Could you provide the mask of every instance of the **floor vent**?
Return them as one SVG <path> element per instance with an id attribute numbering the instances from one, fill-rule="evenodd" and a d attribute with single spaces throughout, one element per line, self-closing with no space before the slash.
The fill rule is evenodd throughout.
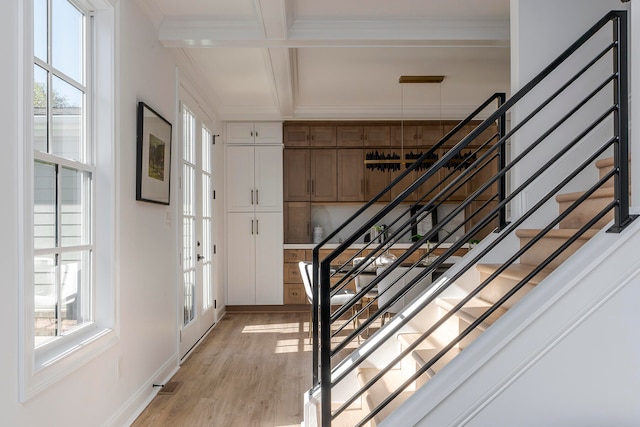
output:
<path id="1" fill-rule="evenodd" d="M 182 384 L 182 382 L 176 381 L 170 381 L 163 386 L 158 393 L 160 395 L 173 395 Z"/>

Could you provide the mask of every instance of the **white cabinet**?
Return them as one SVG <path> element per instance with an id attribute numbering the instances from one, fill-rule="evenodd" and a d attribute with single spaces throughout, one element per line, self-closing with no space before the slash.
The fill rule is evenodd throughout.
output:
<path id="1" fill-rule="evenodd" d="M 283 203 L 283 164 L 282 145 L 278 146 L 228 146 L 226 167 L 227 171 L 227 212 L 281 212 Z"/>
<path id="2" fill-rule="evenodd" d="M 227 296 L 229 305 L 283 305 L 283 228 L 282 213 L 239 212 L 228 214 L 227 257 L 228 262 L 227 277 Z"/>
<path id="3" fill-rule="evenodd" d="M 282 122 L 227 122 L 226 129 L 226 144 L 279 144 L 283 143 Z"/>
<path id="4" fill-rule="evenodd" d="M 236 122 L 227 124 L 226 167 L 227 256 L 227 305 L 283 305 L 283 162 L 282 123 L 258 123 Z"/>

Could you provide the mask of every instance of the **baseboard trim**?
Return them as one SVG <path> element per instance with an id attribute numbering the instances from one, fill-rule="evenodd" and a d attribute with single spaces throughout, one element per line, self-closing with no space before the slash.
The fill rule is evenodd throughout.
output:
<path id="1" fill-rule="evenodd" d="M 226 313 L 230 314 L 233 313 L 274 313 L 301 312 L 308 313 L 312 306 L 308 304 L 301 304 L 297 305 L 236 305 L 234 306 L 226 305 Z"/>

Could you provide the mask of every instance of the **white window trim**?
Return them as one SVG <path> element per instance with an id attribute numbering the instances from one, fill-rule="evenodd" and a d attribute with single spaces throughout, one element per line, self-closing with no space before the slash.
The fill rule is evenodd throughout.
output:
<path id="1" fill-rule="evenodd" d="M 83 326 L 68 336 L 61 337 L 35 350 L 33 315 L 34 309 L 33 264 L 33 163 L 36 158 L 43 160 L 47 158 L 46 154 L 34 154 L 32 143 L 32 108 L 33 86 L 33 6 L 31 1 L 25 1 L 18 11 L 19 42 L 18 83 L 24 90 L 19 98 L 19 110 L 20 122 L 19 135 L 23 150 L 18 150 L 18 166 L 20 173 L 19 214 L 22 237 L 20 241 L 20 282 L 19 305 L 20 309 L 19 346 L 20 400 L 25 402 L 113 346 L 119 339 L 119 324 L 116 307 L 117 284 L 116 229 L 117 224 L 116 207 L 117 170 L 115 165 L 116 105 L 116 36 L 115 7 L 110 4 L 110 0 L 71 0 L 82 9 L 92 11 L 88 14 L 94 20 L 88 40 L 92 44 L 91 48 L 96 52 L 92 74 L 86 78 L 93 83 L 93 96 L 95 108 L 87 105 L 87 115 L 94 124 L 90 129 L 94 143 L 91 155 L 96 162 L 95 169 L 89 168 L 93 175 L 95 195 L 92 208 L 95 234 L 96 251 L 93 275 L 94 285 L 93 307 L 94 322 Z M 83 170 L 87 168 L 70 161 L 69 166 Z M 96 105 L 98 99 L 102 104 Z"/>

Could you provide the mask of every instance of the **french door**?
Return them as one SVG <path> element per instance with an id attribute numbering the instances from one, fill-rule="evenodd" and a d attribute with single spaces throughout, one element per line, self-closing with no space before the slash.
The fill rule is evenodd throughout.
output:
<path id="1" fill-rule="evenodd" d="M 213 205 L 213 166 L 212 133 L 203 126 L 186 104 L 181 105 L 182 146 L 182 177 L 181 181 L 182 199 L 182 280 L 180 291 L 181 324 L 179 342 L 179 351 L 181 360 L 214 323 L 215 319 L 214 300 L 214 282 Z"/>

